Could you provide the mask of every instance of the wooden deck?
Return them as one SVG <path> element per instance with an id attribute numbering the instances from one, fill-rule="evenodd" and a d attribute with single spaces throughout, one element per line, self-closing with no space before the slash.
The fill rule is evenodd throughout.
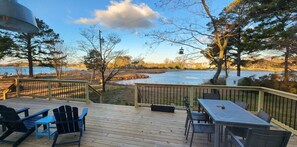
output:
<path id="1" fill-rule="evenodd" d="M 90 146 L 94 147 L 117 146 L 125 146 L 134 147 L 138 146 L 157 147 L 185 147 L 189 146 L 189 141 L 185 141 L 184 132 L 185 111 L 180 111 L 178 110 L 174 113 L 153 112 L 148 108 L 135 108 L 131 106 L 112 105 L 92 103 L 88 104 L 81 102 L 69 102 L 54 100 L 50 101 L 42 99 L 15 98 L 13 99 L 9 99 L 5 101 L 0 101 L 0 105 L 6 105 L 15 108 L 19 108 L 30 107 L 30 114 L 46 108 L 51 109 L 49 115 L 52 115 L 52 109 L 66 104 L 79 107 L 80 112 L 84 108 L 89 108 L 89 112 L 86 118 L 86 130 L 83 135 L 81 143 L 81 146 L 86 147 Z M 32 146 L 36 147 L 47 146 L 51 146 L 52 140 L 48 140 L 47 137 L 40 137 L 37 142 L 35 139 L 35 133 L 34 133 L 24 141 L 23 141 L 20 147 Z M 213 146 L 213 142 L 207 142 L 207 134 L 195 134 L 193 144 L 193 146 L 206 147 Z M 297 146 L 297 141 L 296 136 L 292 136 L 290 140 L 289 147 Z M 58 142 L 61 140 L 66 140 L 75 137 L 74 135 L 68 135 L 66 136 L 59 137 Z M 8 139 L 13 140 L 21 134 L 15 133 Z M 4 143 L 0 143 L 1 147 L 11 146 L 11 144 Z M 77 145 L 69 145 L 73 147 Z"/>

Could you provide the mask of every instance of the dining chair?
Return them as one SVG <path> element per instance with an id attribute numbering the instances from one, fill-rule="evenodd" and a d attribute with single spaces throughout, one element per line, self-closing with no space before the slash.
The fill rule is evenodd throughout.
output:
<path id="1" fill-rule="evenodd" d="M 207 114 L 205 113 L 200 112 L 196 111 L 192 111 L 194 112 L 191 112 L 191 115 L 193 120 L 198 122 L 202 121 L 207 122 L 209 121 L 209 118 Z M 190 109 L 190 105 L 189 104 L 188 99 L 187 97 L 183 97 L 183 102 L 186 108 L 186 109 Z M 189 123 L 189 119 L 188 115 L 187 115 L 185 123 L 185 130 L 184 135 L 186 135 L 186 133 L 190 124 Z"/>
<path id="2" fill-rule="evenodd" d="M 242 101 L 238 100 L 236 100 L 235 103 L 236 104 L 242 108 L 246 110 L 248 109 L 249 104 L 246 103 Z"/>
<path id="3" fill-rule="evenodd" d="M 188 130 L 186 136 L 186 140 L 188 139 L 188 135 L 191 127 L 192 129 L 192 134 L 191 138 L 190 147 L 192 146 L 193 136 L 194 138 L 194 133 L 208 133 L 208 140 L 211 141 L 211 133 L 214 133 L 215 129 L 214 124 L 206 123 L 194 123 L 194 121 L 191 114 L 191 110 L 187 108 L 186 107 L 188 117 L 189 119 L 189 124 L 190 124 L 188 128 Z"/>
<path id="4" fill-rule="evenodd" d="M 203 93 L 203 99 L 207 99 L 220 100 L 220 94 L 218 93 Z"/>
<path id="5" fill-rule="evenodd" d="M 234 127 L 233 127 L 226 127 L 225 129 L 237 136 L 242 137 L 244 140 L 247 136 L 248 130 L 248 128 Z M 264 111 L 262 109 L 257 113 L 256 117 L 257 116 L 263 120 L 269 123 L 271 122 L 272 116 L 268 114 Z M 228 135 L 227 131 L 225 131 L 225 135 Z"/>
<path id="6" fill-rule="evenodd" d="M 231 132 L 230 133 L 229 131 L 230 137 L 225 143 L 225 147 L 227 147 L 229 144 L 230 143 L 234 144 L 237 147 L 286 147 L 290 138 L 291 134 L 292 133 L 287 131 L 273 130 L 264 130 L 252 129 L 248 129 L 247 137 L 246 140 L 241 139 L 239 138 Z"/>

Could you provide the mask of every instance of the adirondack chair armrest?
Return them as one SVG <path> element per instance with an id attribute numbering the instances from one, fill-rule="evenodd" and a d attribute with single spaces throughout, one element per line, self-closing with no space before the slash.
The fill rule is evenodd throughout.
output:
<path id="1" fill-rule="evenodd" d="M 236 135 L 232 133 L 232 132 L 227 129 L 226 131 L 228 131 L 228 135 L 229 134 L 231 138 L 230 138 L 232 143 L 237 147 L 244 147 L 244 146 L 238 137 L 236 137 Z"/>
<path id="2" fill-rule="evenodd" d="M 23 118 L 18 121 L 24 121 L 31 118 L 35 117 L 39 115 L 42 115 L 44 117 L 48 115 L 48 113 L 49 109 L 45 109 L 29 116 Z"/>
<path id="3" fill-rule="evenodd" d="M 88 111 L 88 108 L 84 108 L 82 111 L 82 113 L 79 118 L 80 120 L 84 120 L 82 119 L 87 115 Z"/>
<path id="4" fill-rule="evenodd" d="M 17 115 L 18 114 L 24 112 L 25 114 L 25 116 L 29 116 L 29 109 L 31 108 L 21 108 L 23 109 L 16 110 Z"/>

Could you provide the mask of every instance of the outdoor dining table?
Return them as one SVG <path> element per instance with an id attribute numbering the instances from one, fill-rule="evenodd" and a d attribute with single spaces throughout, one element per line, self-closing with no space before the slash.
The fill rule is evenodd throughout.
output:
<path id="1" fill-rule="evenodd" d="M 228 100 L 214 100 L 202 99 L 198 99 L 199 104 L 203 107 L 205 112 L 211 117 L 215 126 L 214 147 L 219 147 L 220 145 L 220 127 L 223 126 L 232 126 L 248 128 L 259 129 L 269 129 L 271 125 L 248 111 L 244 109 L 232 102 Z"/>

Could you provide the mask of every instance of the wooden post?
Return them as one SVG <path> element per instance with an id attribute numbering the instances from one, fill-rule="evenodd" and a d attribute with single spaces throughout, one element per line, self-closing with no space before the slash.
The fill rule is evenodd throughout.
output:
<path id="1" fill-rule="evenodd" d="M 190 87 L 189 88 L 188 95 L 190 106 L 192 108 L 193 108 L 193 104 L 194 94 L 194 87 L 192 86 Z"/>
<path id="2" fill-rule="evenodd" d="M 7 94 L 5 90 L 3 93 L 3 100 L 6 100 L 7 98 Z"/>
<path id="3" fill-rule="evenodd" d="M 85 84 L 85 91 L 86 103 L 89 103 L 89 86 L 87 81 Z M 100 99 L 100 101 L 101 101 L 101 100 Z"/>
<path id="4" fill-rule="evenodd" d="M 18 99 L 20 96 L 20 83 L 18 82 L 20 82 L 18 78 L 15 79 L 16 88 L 16 92 Z"/>
<path id="5" fill-rule="evenodd" d="M 259 91 L 258 104 L 257 110 L 258 112 L 263 108 L 264 104 L 264 92 L 261 88 Z"/>
<path id="6" fill-rule="evenodd" d="M 51 85 L 51 81 L 48 81 L 48 96 L 50 101 L 52 98 L 52 94 Z"/>
<path id="7" fill-rule="evenodd" d="M 135 108 L 136 108 L 140 107 L 138 105 L 138 91 L 137 84 L 135 84 L 134 91 L 135 91 L 134 94 L 134 104 Z"/>

